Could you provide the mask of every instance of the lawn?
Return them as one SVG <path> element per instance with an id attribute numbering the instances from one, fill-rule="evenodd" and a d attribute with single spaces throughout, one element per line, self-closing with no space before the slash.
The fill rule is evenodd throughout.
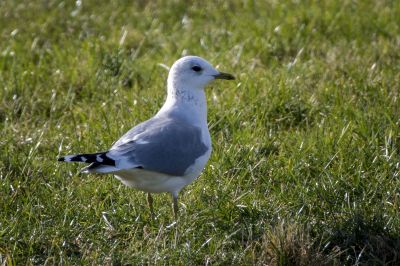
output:
<path id="1" fill-rule="evenodd" d="M 0 264 L 21 265 L 77 264 L 238 265 L 400 265 L 400 1 L 189 1 L 28 1 L 0 1 Z M 215 82 L 207 88 L 209 112 L 208 120 L 213 142 L 213 154 L 202 175 L 180 193 L 180 217 L 174 222 L 170 195 L 154 195 L 155 219 L 151 219 L 145 193 L 128 188 L 110 175 L 84 175 L 79 172 L 81 165 L 56 162 L 58 155 L 105 150 L 128 129 L 155 114 L 165 100 L 167 69 L 176 60 L 186 54 L 200 55 L 221 69 L 237 76 L 234 82 Z"/>

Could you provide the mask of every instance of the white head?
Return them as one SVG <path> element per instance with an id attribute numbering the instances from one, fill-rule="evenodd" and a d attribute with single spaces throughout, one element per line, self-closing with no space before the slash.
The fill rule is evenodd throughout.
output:
<path id="1" fill-rule="evenodd" d="M 197 56 L 185 56 L 176 61 L 171 68 L 169 73 L 168 80 L 168 91 L 176 89 L 181 90 L 193 90 L 191 89 L 201 90 L 211 81 L 217 79 L 224 79 L 231 80 L 235 78 L 232 75 L 218 71 L 212 65 L 202 58 Z"/>

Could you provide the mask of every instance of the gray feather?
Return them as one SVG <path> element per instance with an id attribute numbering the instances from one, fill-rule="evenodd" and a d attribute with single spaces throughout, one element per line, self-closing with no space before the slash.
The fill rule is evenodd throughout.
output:
<path id="1" fill-rule="evenodd" d="M 194 164 L 195 160 L 206 153 L 208 148 L 201 140 L 201 128 L 189 124 L 183 120 L 164 116 L 150 119 L 138 125 L 129 131 L 119 140 L 113 146 L 107 154 L 116 161 L 116 166 L 120 169 L 127 169 L 137 167 L 141 167 L 146 170 L 154 171 L 176 176 L 182 176 L 189 167 Z"/>

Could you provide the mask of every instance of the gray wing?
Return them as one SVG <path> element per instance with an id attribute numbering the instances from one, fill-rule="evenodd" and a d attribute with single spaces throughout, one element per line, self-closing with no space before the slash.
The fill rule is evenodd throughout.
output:
<path id="1" fill-rule="evenodd" d="M 191 125 L 183 121 L 166 117 L 160 117 L 151 119 L 140 124 L 129 131 L 119 140 L 115 143 L 106 155 L 115 160 L 117 168 L 121 169 L 142 168 L 146 170 L 154 171 L 171 175 L 180 176 L 184 175 L 185 171 L 194 163 L 196 159 L 207 152 L 208 148 L 201 140 L 201 132 L 200 128 Z"/>

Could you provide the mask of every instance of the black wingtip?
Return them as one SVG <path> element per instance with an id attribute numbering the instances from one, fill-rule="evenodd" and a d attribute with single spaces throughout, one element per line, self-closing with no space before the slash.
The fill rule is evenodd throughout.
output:
<path id="1" fill-rule="evenodd" d="M 64 157 L 60 157 L 56 160 L 61 162 L 66 160 L 65 159 Z"/>

